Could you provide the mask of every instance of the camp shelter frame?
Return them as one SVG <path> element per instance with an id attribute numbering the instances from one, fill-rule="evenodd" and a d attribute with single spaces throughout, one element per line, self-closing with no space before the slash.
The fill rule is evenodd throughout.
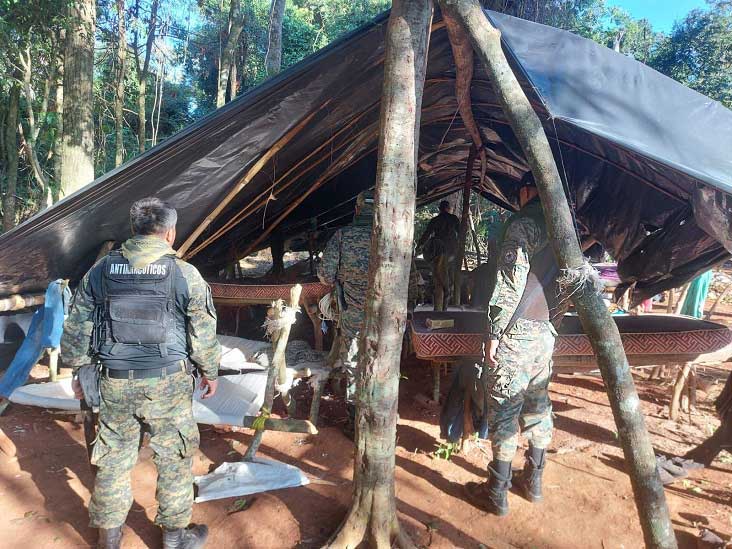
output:
<path id="1" fill-rule="evenodd" d="M 357 193 L 374 185 L 378 122 L 387 16 L 382 17 L 330 45 L 8 232 L 0 236 L 0 296 L 40 291 L 54 278 L 78 280 L 91 265 L 102 241 L 121 241 L 129 236 L 128 209 L 134 200 L 153 194 L 168 201 L 179 210 L 178 246 L 199 231 L 187 251 L 191 261 L 207 275 L 214 275 L 233 258 L 268 245 L 267 234 L 276 228 L 289 238 L 310 225 L 326 231 L 349 221 Z M 488 11 L 489 18 L 502 31 L 504 50 L 549 138 L 576 213 L 579 230 L 600 242 L 617 260 L 623 281 L 636 284 L 637 299 L 677 286 L 730 256 L 726 249 L 697 225 L 691 199 L 697 187 L 727 194 L 732 190 L 732 113 L 719 104 L 614 51 L 561 30 Z M 472 141 L 462 121 L 455 96 L 455 67 L 444 23 L 438 13 L 433 23 L 422 111 L 418 188 L 419 204 L 438 199 L 464 187 L 467 161 Z M 528 167 L 484 70 L 475 62 L 470 97 L 486 155 L 486 178 L 481 178 L 479 161 L 473 171 L 473 190 L 503 206 L 511 208 L 511 192 Z"/>

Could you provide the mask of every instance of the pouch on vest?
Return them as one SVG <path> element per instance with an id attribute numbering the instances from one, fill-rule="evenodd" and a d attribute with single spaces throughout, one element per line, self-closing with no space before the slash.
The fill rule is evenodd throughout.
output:
<path id="1" fill-rule="evenodd" d="M 104 341 L 111 344 L 160 345 L 163 355 L 168 354 L 166 344 L 168 332 L 174 322 L 172 317 L 173 299 L 173 259 L 165 257 L 141 269 L 133 269 L 122 256 L 113 254 L 109 256 L 104 269 L 105 326 L 106 330 Z"/>

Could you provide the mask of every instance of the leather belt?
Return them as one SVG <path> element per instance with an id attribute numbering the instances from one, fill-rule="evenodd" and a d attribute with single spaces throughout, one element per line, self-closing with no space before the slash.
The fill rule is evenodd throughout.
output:
<path id="1" fill-rule="evenodd" d="M 186 360 L 181 360 L 171 365 L 166 367 L 146 369 L 111 369 L 105 366 L 102 367 L 102 375 L 112 379 L 128 379 L 130 380 L 139 379 L 162 378 L 172 374 L 186 371 Z"/>

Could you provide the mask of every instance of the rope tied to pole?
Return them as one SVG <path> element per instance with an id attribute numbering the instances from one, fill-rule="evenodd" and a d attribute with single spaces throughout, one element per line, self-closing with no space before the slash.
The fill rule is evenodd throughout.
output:
<path id="1" fill-rule="evenodd" d="M 267 318 L 263 324 L 267 337 L 272 338 L 274 334 L 275 334 L 286 327 L 292 326 L 297 320 L 296 316 L 300 311 L 300 307 L 283 306 L 279 318 Z"/>
<path id="2" fill-rule="evenodd" d="M 579 267 L 575 268 L 561 269 L 557 282 L 560 293 L 565 301 L 570 299 L 579 292 L 584 292 L 587 287 L 590 287 L 593 293 L 600 294 L 603 288 L 603 284 L 600 278 L 599 272 L 585 259 Z"/>

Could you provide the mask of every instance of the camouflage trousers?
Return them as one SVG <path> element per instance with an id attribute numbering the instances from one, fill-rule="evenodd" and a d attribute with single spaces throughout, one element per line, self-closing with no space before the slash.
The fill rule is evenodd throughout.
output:
<path id="1" fill-rule="evenodd" d="M 346 402 L 353 405 L 356 392 L 356 378 L 358 358 L 358 339 L 359 335 L 351 336 L 347 334 L 344 330 L 339 329 L 336 335 L 329 355 L 326 361 L 329 367 L 336 369 L 340 369 L 346 374 Z"/>
<path id="2" fill-rule="evenodd" d="M 192 401 L 193 383 L 190 375 L 180 372 L 161 378 L 141 379 L 135 380 L 102 378 L 100 383 L 101 395 L 98 435 L 93 448 L 92 463 L 98 467 L 92 498 L 89 506 L 91 527 L 114 528 L 124 523 L 133 501 L 130 474 L 138 458 L 139 445 L 143 431 L 148 431 L 158 473 L 156 497 L 159 504 L 155 524 L 171 529 L 186 527 L 190 523 L 193 500 L 192 456 L 199 443 L 199 432 L 192 414 Z"/>
<path id="3" fill-rule="evenodd" d="M 496 358 L 498 364 L 496 368 L 487 367 L 484 374 L 487 397 L 487 418 L 494 459 L 511 462 L 518 448 L 519 434 L 523 434 L 534 448 L 547 448 L 551 442 L 553 426 L 551 401 L 547 393 L 552 371 L 552 356 L 556 332 L 549 322 L 520 319 L 500 340 Z"/>

